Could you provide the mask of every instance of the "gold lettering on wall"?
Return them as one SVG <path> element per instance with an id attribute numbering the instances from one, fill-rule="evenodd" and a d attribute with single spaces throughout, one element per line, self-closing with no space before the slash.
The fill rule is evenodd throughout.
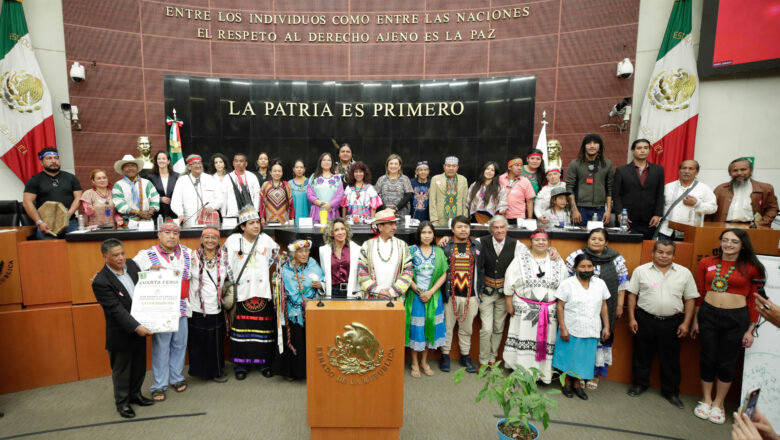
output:
<path id="1" fill-rule="evenodd" d="M 217 25 L 196 28 L 194 36 L 199 39 L 246 42 L 323 43 L 399 43 L 491 40 L 500 37 L 491 24 L 472 29 L 446 29 L 450 23 L 490 23 L 500 21 L 520 20 L 531 16 L 531 6 L 495 8 L 433 13 L 367 14 L 274 14 L 242 11 L 184 7 L 175 5 L 161 5 L 164 16 L 173 20 L 213 22 Z M 274 30 L 274 25 L 307 26 L 306 32 L 293 31 L 278 35 Z M 405 26 L 416 25 L 421 23 L 435 27 L 422 33 L 403 30 Z M 336 26 L 345 32 L 318 32 L 310 26 Z M 244 23 L 243 29 L 234 29 L 229 26 Z M 257 26 L 257 30 L 247 29 L 246 23 Z M 369 32 L 368 25 L 379 24 Z"/>
<path id="2" fill-rule="evenodd" d="M 253 106 L 251 102 L 241 103 L 229 99 L 227 112 L 228 116 L 257 116 L 256 107 L 261 108 L 260 115 L 271 117 L 328 117 L 361 118 L 367 115 L 371 117 L 425 117 L 458 116 L 463 114 L 465 107 L 463 101 L 420 102 L 416 103 L 390 102 L 368 104 L 362 103 L 337 103 L 335 113 L 327 102 L 262 101 Z"/>

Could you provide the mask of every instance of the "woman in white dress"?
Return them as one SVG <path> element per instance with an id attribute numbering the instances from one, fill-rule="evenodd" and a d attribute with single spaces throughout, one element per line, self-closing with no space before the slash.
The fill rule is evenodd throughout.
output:
<path id="1" fill-rule="evenodd" d="M 541 370 L 541 380 L 548 385 L 552 379 L 552 362 L 558 325 L 557 321 L 555 292 L 560 282 L 570 276 L 562 259 L 551 260 L 548 251 L 550 239 L 544 230 L 538 229 L 532 233 L 530 253 L 526 252 L 518 254 L 507 269 L 504 290 L 507 306 L 507 311 L 511 318 L 503 355 L 505 365 L 509 368 L 516 369 L 518 365 L 528 369 L 533 367 Z"/>

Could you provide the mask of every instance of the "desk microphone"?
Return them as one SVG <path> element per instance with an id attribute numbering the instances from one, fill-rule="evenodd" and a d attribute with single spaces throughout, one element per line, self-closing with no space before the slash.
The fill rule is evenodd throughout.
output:
<path id="1" fill-rule="evenodd" d="M 196 212 L 190 216 L 185 219 L 182 223 L 181 227 L 183 228 L 185 223 L 187 222 L 196 215 L 198 215 L 202 210 L 204 208 L 208 205 L 209 205 L 210 202 L 206 202 L 200 209 L 196 210 Z"/>

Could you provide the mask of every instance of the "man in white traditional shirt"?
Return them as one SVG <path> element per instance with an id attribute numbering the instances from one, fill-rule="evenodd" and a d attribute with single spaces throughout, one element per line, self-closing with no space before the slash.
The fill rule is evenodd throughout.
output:
<path id="1" fill-rule="evenodd" d="M 219 183 L 214 177 L 203 172 L 202 157 L 196 154 L 187 156 L 186 162 L 189 173 L 181 175 L 177 181 L 171 199 L 171 208 L 178 217 L 183 227 L 190 227 L 200 224 L 213 223 L 209 220 L 215 216 L 216 212 L 222 205 L 222 191 Z"/>
<path id="2" fill-rule="evenodd" d="M 658 238 L 672 240 L 675 234 L 679 235 L 683 233 L 674 230 L 669 227 L 669 221 L 688 224 L 694 224 L 696 214 L 704 215 L 714 213 L 717 209 L 716 199 L 712 190 L 705 184 L 695 179 L 699 171 L 699 163 L 694 160 L 685 160 L 680 165 L 678 173 L 678 180 L 664 185 L 664 215 L 658 230 Z"/>
<path id="3" fill-rule="evenodd" d="M 133 259 L 141 271 L 158 270 L 172 270 L 182 276 L 179 322 L 178 331 L 174 332 L 156 333 L 152 336 L 152 360 L 153 384 L 150 389 L 153 400 L 158 401 L 166 400 L 165 393 L 169 385 L 178 392 L 186 391 L 187 385 L 186 380 L 183 374 L 187 344 L 188 328 L 186 312 L 189 289 L 191 260 L 192 250 L 180 244 L 180 229 L 174 222 L 168 221 L 159 228 L 158 235 L 159 243 L 150 248 L 139 251 Z"/>
<path id="4" fill-rule="evenodd" d="M 234 170 L 227 175 L 222 181 L 222 202 L 221 211 L 223 218 L 237 218 L 240 210 L 245 206 L 250 205 L 256 209 L 259 209 L 260 189 L 260 185 L 256 176 L 250 172 L 246 172 L 247 158 L 245 154 L 241 153 L 236 153 L 233 158 L 233 166 Z"/>
<path id="5" fill-rule="evenodd" d="M 760 226 L 769 226 L 778 212 L 778 202 L 771 184 L 760 182 L 752 179 L 753 165 L 749 159 L 743 157 L 733 160 L 729 165 L 728 170 L 731 177 L 731 181 L 718 185 L 714 191 L 718 207 L 717 211 L 708 217 L 707 221 L 724 222 L 732 222 L 755 223 Z"/>
<path id="6" fill-rule="evenodd" d="M 367 297 L 380 298 L 403 298 L 410 285 L 413 277 L 412 268 L 412 259 L 408 246 L 404 241 L 394 237 L 397 227 L 397 219 L 393 210 L 386 209 L 376 213 L 371 225 L 379 232 L 379 236 L 366 241 L 361 247 L 360 256 L 358 262 L 358 282 Z"/>

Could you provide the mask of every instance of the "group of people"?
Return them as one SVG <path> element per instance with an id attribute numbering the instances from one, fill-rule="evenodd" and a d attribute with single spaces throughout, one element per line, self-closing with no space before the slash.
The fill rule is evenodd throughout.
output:
<path id="1" fill-rule="evenodd" d="M 127 155 L 113 165 L 119 177 L 112 186 L 106 170 L 96 169 L 89 174 L 92 187 L 84 192 L 75 176 L 59 170 L 59 159 L 56 149 L 46 148 L 39 154 L 44 170 L 30 179 L 25 187 L 24 206 L 31 219 L 37 223 L 39 239 L 50 230 L 36 210 L 47 200 L 60 201 L 73 217 L 65 233 L 76 228 L 75 214 L 84 215 L 86 226 L 121 226 L 130 221 L 177 218 L 182 226 L 215 225 L 223 218 L 237 219 L 240 208 L 249 204 L 256 208 L 263 224 L 283 224 L 306 216 L 321 224 L 340 216 L 355 224 L 367 224 L 381 209 L 391 209 L 395 214 L 443 225 L 464 214 L 474 222 L 484 223 L 497 213 L 510 220 L 535 218 L 541 228 L 584 226 L 592 219 L 607 225 L 619 223 L 625 211 L 629 230 L 649 238 L 679 239 L 681 233 L 670 228 L 670 221 L 692 224 L 698 219 L 770 225 L 779 211 L 772 185 L 752 179 L 753 163 L 747 158 L 734 159 L 728 166 L 731 180 L 712 189 L 696 179 L 700 165 L 694 160 L 683 160 L 678 171 L 679 179 L 664 185 L 664 167 L 648 162 L 651 142 L 640 138 L 631 143 L 632 162 L 614 169 L 599 134 L 585 135 L 578 153 L 567 169 L 545 168 L 540 149 L 508 160 L 505 173 L 497 162 L 486 162 L 476 180 L 470 184 L 459 172 L 459 158 L 452 156 L 445 158 L 442 173 L 431 177 L 428 161 L 417 162 L 412 179 L 403 174 L 403 158 L 393 153 L 386 159 L 384 173 L 374 184 L 367 164 L 354 160 L 350 144 L 342 144 L 336 156 L 326 152 L 319 156 L 313 173 L 307 176 L 305 161 L 298 159 L 292 165 L 293 179 L 284 180 L 284 164 L 262 152 L 257 156 L 255 173 L 248 170 L 248 155 L 236 152 L 231 161 L 220 152 L 210 158 L 207 171 L 201 156 L 194 154 L 186 158 L 187 170 L 182 176 L 173 171 L 169 154 L 162 150 L 153 155 L 154 165 L 150 173 L 142 174 L 143 160 Z"/>
<path id="2" fill-rule="evenodd" d="M 563 395 L 588 400 L 585 388 L 597 389 L 599 376 L 605 377 L 612 362 L 612 339 L 616 321 L 624 316 L 634 336 L 632 397 L 641 395 L 648 387 L 653 353 L 658 352 L 663 396 L 680 409 L 680 339 L 689 336 L 701 339 L 700 370 L 703 395 L 693 414 L 716 423 L 724 423 L 723 403 L 734 376 L 739 350 L 752 344 L 753 330 L 760 312 L 771 311 L 771 302 L 756 300 L 756 287 L 750 280 L 764 277 L 764 268 L 755 256 L 748 234 L 742 229 L 726 229 L 721 235 L 719 256 L 702 259 L 696 275 L 674 262 L 675 242 L 664 239 L 655 242 L 651 262 L 636 268 L 630 277 L 622 255 L 608 247 L 609 234 L 603 227 L 590 231 L 586 246 L 565 257 L 558 254 L 544 228 L 533 231 L 528 245 L 507 236 L 508 219 L 498 213 L 489 220 L 490 234 L 473 240 L 468 216 L 456 216 L 451 223 L 452 236 L 436 240 L 433 222 L 421 222 L 413 246 L 395 236 L 399 216 L 390 208 L 377 212 L 370 220 L 378 235 L 360 245 L 353 242 L 350 222 L 340 216 L 329 221 L 324 231 L 325 245 L 318 249 L 319 262 L 311 257 L 312 241 L 297 239 L 284 251 L 265 233 L 257 210 L 249 204 L 240 210 L 238 225 L 221 247 L 217 229 L 204 228 L 199 249 L 193 250 L 179 244 L 179 226 L 169 221 L 160 228 L 158 244 L 127 260 L 120 240 L 108 239 L 100 246 L 107 264 L 94 280 L 93 290 L 106 315 L 106 347 L 110 354 L 116 406 L 122 417 L 133 417 L 132 404 L 144 405 L 164 400 L 169 387 L 180 393 L 188 388 L 183 372 L 186 348 L 190 357 L 189 375 L 226 382 L 224 335 L 227 331 L 236 380 L 243 380 L 254 365 L 266 378 L 278 374 L 292 380 L 306 378 L 305 303 L 320 295 L 332 298 L 371 298 L 403 301 L 406 311 L 406 343 L 411 353 L 411 377 L 435 374 L 428 361 L 430 350 L 441 350 L 439 370 L 450 371 L 450 353 L 457 325 L 460 365 L 473 374 L 478 366 L 469 356 L 474 317 L 481 316 L 479 364 L 493 364 L 501 355 L 507 368 L 539 368 L 542 381 L 549 384 L 557 372 L 566 373 Z M 141 270 L 177 269 L 182 278 L 179 331 L 152 335 L 152 400 L 141 395 L 145 361 L 144 338 L 152 333 L 130 315 L 134 285 Z M 235 284 L 235 305 L 225 303 L 223 289 L 226 279 Z M 507 317 L 510 326 L 502 354 L 499 350 Z"/>
<path id="3" fill-rule="evenodd" d="M 509 160 L 505 174 L 498 163 L 487 162 L 476 182 L 468 184 L 455 157 L 446 157 L 441 174 L 431 177 L 428 162 L 418 162 L 413 180 L 403 174 L 402 157 L 392 154 L 374 186 L 368 166 L 353 159 L 349 144 L 342 145 L 336 158 L 324 152 L 308 178 L 303 160 L 293 163 L 293 178 L 285 182 L 283 164 L 260 154 L 257 173 L 247 172 L 247 155 L 234 154 L 231 171 L 226 156 L 214 155 L 206 173 L 201 156 L 191 155 L 186 158 L 187 174 L 173 173 L 167 153 L 157 152 L 153 173 L 140 178 L 138 160 L 128 155 L 113 167 L 122 177 L 112 187 L 104 170 L 91 173 L 92 189 L 83 192 L 76 178 L 60 170 L 56 149 L 44 149 L 40 156 L 44 169 L 25 186 L 24 205 L 42 235 L 49 230 L 35 209 L 47 200 L 60 201 L 73 214 L 81 211 L 91 225 L 120 224 L 163 216 L 167 221 L 158 229 L 159 244 L 126 260 L 122 243 L 110 238 L 100 247 L 107 264 L 92 283 L 96 297 L 105 310 L 116 407 L 123 417 L 133 417 L 132 404 L 144 405 L 165 399 L 168 388 L 182 393 L 188 386 L 183 374 L 185 352 L 189 349 L 191 375 L 225 382 L 224 335 L 228 336 L 235 377 L 242 381 L 254 365 L 266 377 L 279 374 L 291 379 L 305 378 L 305 303 L 320 294 L 334 298 L 381 298 L 403 300 L 407 314 L 406 344 L 412 352 L 411 375 L 416 378 L 435 374 L 428 362 L 430 350 L 441 350 L 440 371 L 450 371 L 450 354 L 457 325 L 460 364 L 475 373 L 478 365 L 469 357 L 474 317 L 481 315 L 479 364 L 492 364 L 501 356 L 508 368 L 539 368 L 544 382 L 550 383 L 556 370 L 567 374 L 563 394 L 587 399 L 586 388 L 594 390 L 612 362 L 615 321 L 626 318 L 634 336 L 632 397 L 648 388 L 651 359 L 657 350 L 661 367 L 662 395 L 679 408 L 679 339 L 687 336 L 701 338 L 702 400 L 693 412 L 698 417 L 723 424 L 723 403 L 731 383 L 739 349 L 751 346 L 759 305 L 762 313 L 770 311 L 771 304 L 758 298 L 752 281 L 765 273 L 744 230 L 727 228 L 721 236 L 720 255 L 703 259 L 695 275 L 673 262 L 675 233 L 668 221 L 691 223 L 696 215 L 711 215 L 711 219 L 768 225 L 778 212 L 772 186 L 752 180 L 752 162 L 740 157 L 729 164 L 730 181 L 712 190 L 697 180 L 698 162 L 686 159 L 679 168 L 679 180 L 664 185 L 664 168 L 646 161 L 651 143 L 641 139 L 632 143 L 633 162 L 613 170 L 599 135 L 587 135 L 568 170 L 545 170 L 540 151 Z M 153 335 L 153 371 L 152 400 L 140 394 L 145 362 L 144 338 L 151 334 L 128 313 L 139 271 L 174 268 L 182 274 L 180 331 Z M 608 224 L 612 213 L 625 210 L 632 230 L 656 239 L 652 261 L 629 272 L 622 256 L 608 246 L 609 234 L 603 227 L 590 230 L 586 246 L 567 256 L 558 255 L 546 231 L 552 225 L 583 224 L 595 218 Z M 263 230 L 264 225 L 286 222 L 308 216 L 325 225 L 325 243 L 311 259 L 312 241 L 298 240 L 288 245 L 286 254 Z M 527 244 L 506 237 L 511 220 L 536 217 L 540 225 Z M 414 246 L 396 237 L 397 221 L 407 215 L 420 220 Z M 180 227 L 205 223 L 199 250 L 179 245 Z M 360 245 L 352 241 L 352 224 L 370 223 L 378 235 Z M 236 218 L 236 228 L 222 246 L 215 226 L 220 218 Z M 488 222 L 490 235 L 471 239 L 471 222 Z M 235 285 L 235 305 L 227 310 L 223 289 L 226 279 Z M 453 236 L 436 241 L 434 225 L 449 224 Z M 503 353 L 498 352 L 508 317 L 509 329 Z"/>

